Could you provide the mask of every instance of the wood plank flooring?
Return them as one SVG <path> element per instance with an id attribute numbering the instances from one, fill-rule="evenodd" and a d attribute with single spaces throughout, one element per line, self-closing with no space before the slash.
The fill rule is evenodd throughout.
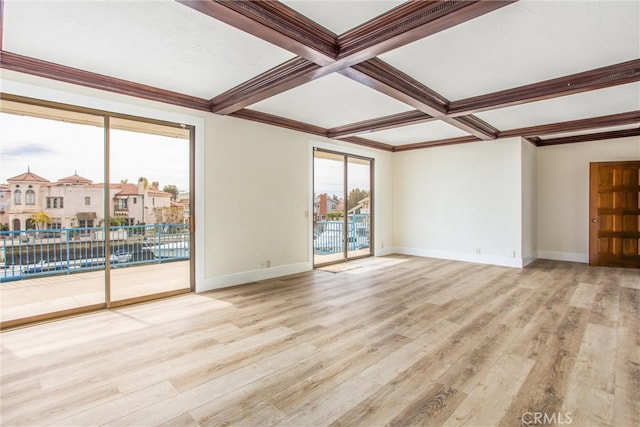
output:
<path id="1" fill-rule="evenodd" d="M 407 426 L 411 425 L 484 426 L 559 425 L 592 426 L 640 426 L 640 276 L 638 270 L 595 268 L 580 264 L 539 260 L 525 270 L 424 258 L 393 256 L 354 261 L 359 267 L 342 273 L 316 271 L 202 294 L 194 294 L 3 332 L 1 338 L 1 425 L 217 426 L 222 425 L 261 426 Z"/>

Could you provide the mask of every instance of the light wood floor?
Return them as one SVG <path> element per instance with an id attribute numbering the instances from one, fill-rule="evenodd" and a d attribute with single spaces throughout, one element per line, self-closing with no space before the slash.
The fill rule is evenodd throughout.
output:
<path id="1" fill-rule="evenodd" d="M 2 333 L 1 412 L 3 425 L 112 425 L 116 426 L 187 425 L 239 425 L 340 426 L 417 425 L 507 426 L 552 424 L 582 426 L 640 426 L 640 271 L 591 267 L 581 264 L 541 261 L 524 270 L 423 258 L 387 257 L 355 261 L 359 268 L 339 273 L 316 271 L 249 285 L 117 309 Z"/>

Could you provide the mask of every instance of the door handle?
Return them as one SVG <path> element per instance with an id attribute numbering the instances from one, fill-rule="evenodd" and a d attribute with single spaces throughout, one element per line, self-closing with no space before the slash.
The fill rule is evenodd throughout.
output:
<path id="1" fill-rule="evenodd" d="M 596 223 L 597 221 L 594 217 L 591 221 L 592 223 Z"/>

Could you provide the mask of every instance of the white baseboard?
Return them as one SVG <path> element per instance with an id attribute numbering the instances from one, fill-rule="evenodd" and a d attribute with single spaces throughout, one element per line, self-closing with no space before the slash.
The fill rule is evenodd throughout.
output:
<path id="1" fill-rule="evenodd" d="M 388 248 L 379 248 L 375 250 L 374 256 L 378 257 L 381 256 L 385 256 L 397 253 L 396 248 L 390 247 L 386 247 Z"/>
<path id="2" fill-rule="evenodd" d="M 584 263 L 589 263 L 589 257 L 588 253 L 575 253 L 552 251 L 538 251 L 538 258 L 544 259 L 573 262 Z"/>
<path id="3" fill-rule="evenodd" d="M 202 292 L 227 287 L 280 277 L 312 270 L 313 266 L 311 262 L 305 262 L 301 263 L 291 264 L 286 265 L 254 270 L 207 278 L 201 283 L 196 283 L 196 292 Z"/>
<path id="4" fill-rule="evenodd" d="M 494 265 L 518 268 L 521 268 L 525 265 L 522 258 L 515 258 L 492 255 L 476 254 L 457 252 L 435 250 L 419 248 L 396 247 L 394 253 L 416 256 L 444 259 L 468 262 Z"/>

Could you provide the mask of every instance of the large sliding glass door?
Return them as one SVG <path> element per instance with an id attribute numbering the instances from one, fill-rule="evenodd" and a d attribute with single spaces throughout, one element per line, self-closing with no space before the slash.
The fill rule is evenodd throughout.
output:
<path id="1" fill-rule="evenodd" d="M 3 175 L 0 180 L 0 280 L 1 324 L 3 328 L 49 318 L 191 291 L 193 277 L 192 258 L 193 131 L 189 126 L 116 115 L 4 95 L 0 105 L 0 157 Z"/>
<path id="2" fill-rule="evenodd" d="M 104 116 L 8 101 L 3 99 L 0 105 L 0 152 L 2 177 L 0 181 L 0 296 L 2 325 L 9 325 L 25 318 L 38 320 L 54 313 L 61 314 L 105 306 L 104 266 L 99 266 L 97 260 L 104 258 L 104 243 L 94 238 L 98 224 L 104 210 Z M 82 277 L 70 274 L 83 270 Z M 54 286 L 50 282 L 53 276 L 58 277 Z"/>
<path id="3" fill-rule="evenodd" d="M 189 217 L 190 181 L 189 173 L 190 143 L 190 130 L 182 128 L 113 117 L 110 121 L 109 155 L 110 189 L 113 204 L 110 214 L 110 301 L 115 305 L 146 298 L 150 295 L 167 295 L 190 290 L 190 255 L 191 241 Z"/>
<path id="4" fill-rule="evenodd" d="M 314 266 L 319 266 L 371 255 L 373 246 L 372 225 L 372 216 L 373 190 L 372 185 L 373 163 L 372 159 L 318 149 L 314 149 L 314 191 L 313 240 Z"/>

